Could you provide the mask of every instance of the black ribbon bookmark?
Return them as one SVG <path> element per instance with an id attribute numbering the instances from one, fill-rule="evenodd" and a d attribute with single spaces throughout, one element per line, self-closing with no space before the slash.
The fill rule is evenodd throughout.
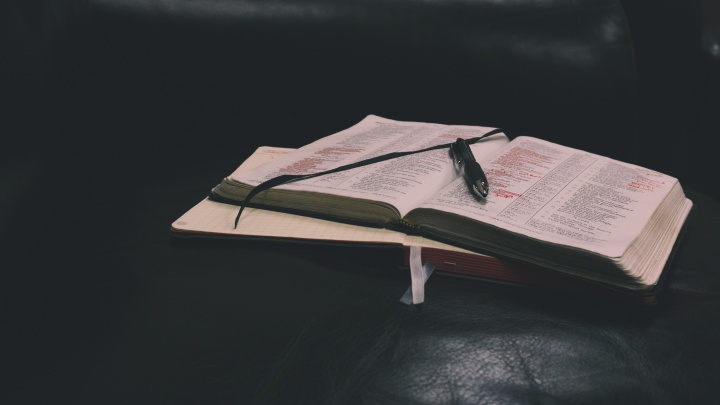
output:
<path id="1" fill-rule="evenodd" d="M 254 187 L 247 195 L 244 200 L 240 205 L 239 211 L 235 219 L 234 226 L 236 229 L 242 213 L 244 209 L 253 197 L 263 191 L 281 185 L 312 178 L 335 173 L 360 167 L 388 160 L 439 149 L 450 148 L 451 143 L 434 146 L 419 150 L 400 152 L 394 152 L 378 156 L 325 171 L 306 175 L 281 175 L 268 180 Z M 492 135 L 503 132 L 503 129 L 498 128 L 490 131 L 479 137 L 471 138 L 466 140 L 466 144 L 473 144 Z"/>

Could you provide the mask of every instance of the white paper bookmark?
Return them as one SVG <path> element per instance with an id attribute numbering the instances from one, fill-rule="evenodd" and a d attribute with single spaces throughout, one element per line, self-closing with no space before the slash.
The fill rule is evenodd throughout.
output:
<path id="1" fill-rule="evenodd" d="M 411 276 L 411 286 L 405 292 L 399 302 L 409 305 L 416 305 L 424 302 L 424 287 L 425 283 L 433 272 L 435 268 L 434 264 L 428 261 L 423 266 L 421 256 L 421 246 L 410 246 L 410 256 L 409 260 Z"/>

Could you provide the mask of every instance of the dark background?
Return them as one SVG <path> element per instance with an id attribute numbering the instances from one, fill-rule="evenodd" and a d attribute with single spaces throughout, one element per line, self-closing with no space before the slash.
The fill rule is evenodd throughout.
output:
<path id="1" fill-rule="evenodd" d="M 717 397 L 719 320 L 717 236 L 720 220 L 715 163 L 716 112 L 720 104 L 720 10 L 712 1 L 524 1 L 428 2 L 394 1 L 308 2 L 85 0 L 3 2 L 0 6 L 0 140 L 0 307 L 3 378 L 0 389 L 6 403 L 713 403 Z M 427 303 L 418 309 L 396 303 L 410 281 L 395 265 L 397 252 L 377 249 L 293 245 L 286 243 L 176 241 L 169 235 L 169 224 L 200 200 L 259 145 L 296 147 L 354 124 L 369 113 L 400 120 L 497 126 L 640 164 L 679 177 L 696 208 L 659 306 L 643 309 L 595 299 L 436 277 L 427 284 Z"/>

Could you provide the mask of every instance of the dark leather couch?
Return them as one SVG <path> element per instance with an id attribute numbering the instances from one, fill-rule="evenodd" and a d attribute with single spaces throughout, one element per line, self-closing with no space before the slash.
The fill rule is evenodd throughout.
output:
<path id="1" fill-rule="evenodd" d="M 719 133 L 715 114 L 720 106 L 720 9 L 710 0 L 554 0 L 394 1 L 125 0 L 16 0 L 0 4 L 2 35 L 0 147 L 0 292 L 2 296 L 2 404 L 87 404 L 484 403 L 716 403 L 720 397 L 720 261 L 718 254 L 720 211 L 714 137 Z M 440 277 L 428 281 L 424 306 L 410 307 L 397 303 L 410 278 L 395 266 L 395 251 L 256 242 L 176 241 L 169 234 L 170 223 L 201 199 L 259 145 L 296 147 L 354 124 L 369 113 L 400 120 L 496 126 L 637 163 L 678 177 L 696 206 L 658 306 L 639 308 L 602 300 Z"/>

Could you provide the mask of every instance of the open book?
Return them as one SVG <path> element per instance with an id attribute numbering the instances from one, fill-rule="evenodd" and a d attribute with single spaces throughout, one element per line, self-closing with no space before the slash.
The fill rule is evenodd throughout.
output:
<path id="1" fill-rule="evenodd" d="M 491 263 L 491 259 L 475 261 L 471 258 L 510 258 L 507 268 L 516 268 L 511 263 L 524 263 L 543 274 L 564 275 L 614 289 L 640 293 L 654 291 L 692 206 L 675 178 L 647 169 L 529 137 L 508 138 L 499 133 L 472 145 L 473 153 L 486 172 L 490 185 L 490 194 L 485 200 L 474 197 L 456 171 L 447 150 L 436 150 L 280 186 L 260 193 L 252 201 L 252 206 L 293 214 L 256 210 L 244 212 L 236 231 L 232 227 L 234 207 L 212 201 L 201 202 L 205 210 L 211 205 L 224 213 L 218 215 L 228 222 L 217 227 L 188 222 L 190 212 L 173 224 L 173 231 L 247 235 L 261 232 L 250 225 L 258 213 L 269 215 L 286 215 L 330 227 L 367 230 L 367 241 L 426 246 L 446 254 L 445 258 L 462 257 L 471 261 L 458 273 L 483 276 L 487 269 L 472 269 L 472 263 Z M 282 174 L 310 174 L 394 151 L 414 150 L 482 135 L 493 128 L 402 122 L 369 116 L 355 126 L 292 151 L 275 150 L 273 159 L 252 169 L 242 166 L 213 189 L 210 199 L 226 203 L 240 203 L 254 186 Z M 331 236 L 312 237 L 309 224 L 292 235 L 276 230 L 265 236 L 337 240 Z"/>

